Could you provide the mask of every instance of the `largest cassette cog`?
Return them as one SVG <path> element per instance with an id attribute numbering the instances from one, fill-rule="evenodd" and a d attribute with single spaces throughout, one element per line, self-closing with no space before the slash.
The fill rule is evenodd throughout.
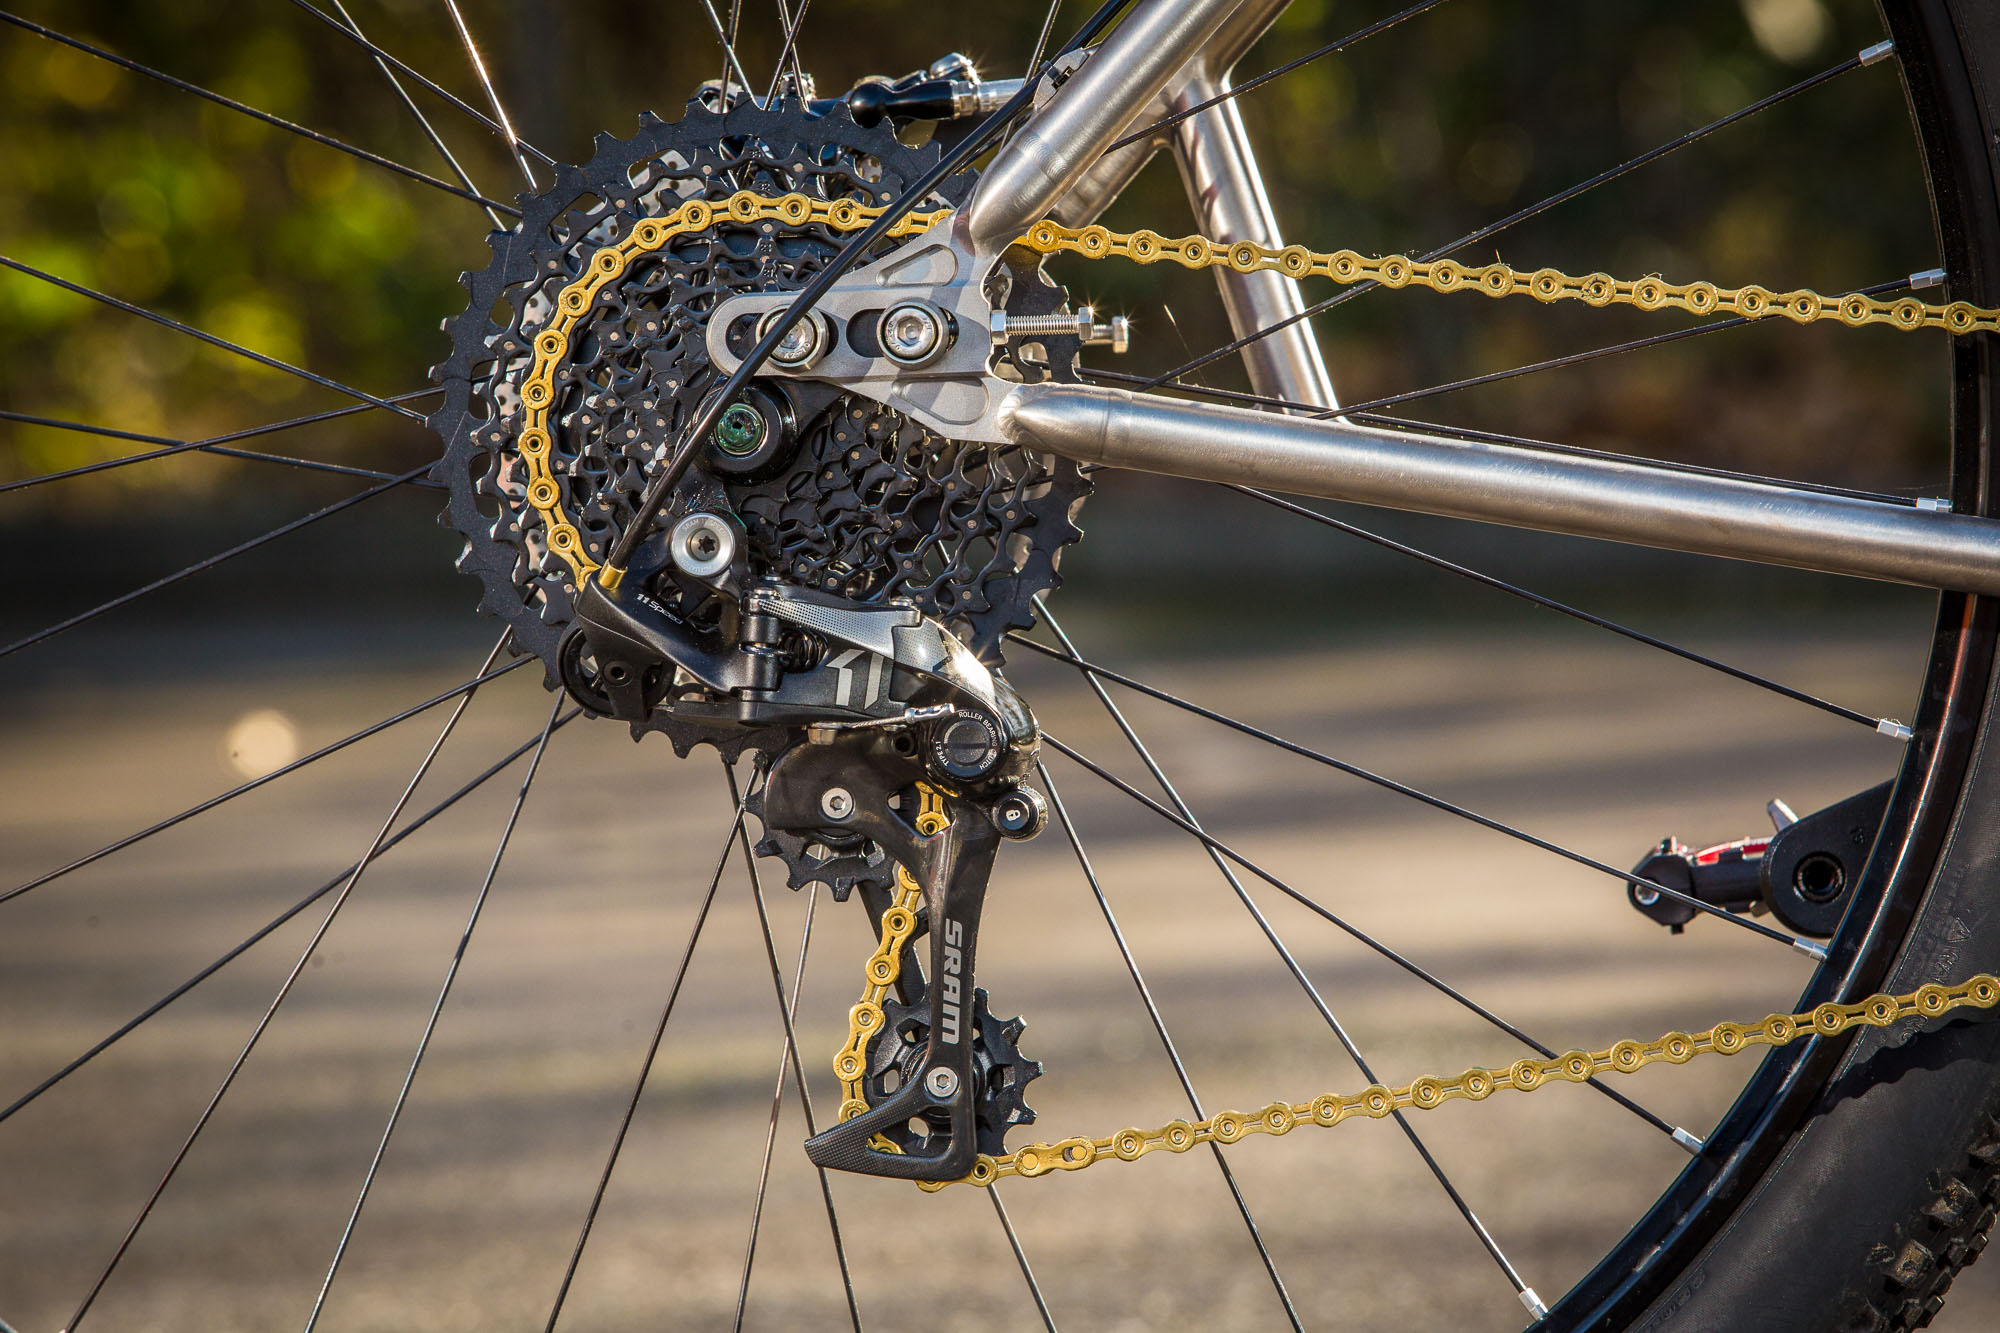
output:
<path id="1" fill-rule="evenodd" d="M 533 343 L 561 290 L 583 273 L 592 255 L 643 219 L 664 215 L 691 198 L 719 201 L 742 190 L 887 204 L 939 159 L 937 146 L 906 147 L 885 125 L 863 130 L 841 105 L 818 115 L 793 98 L 761 108 L 738 103 L 723 114 L 696 102 L 677 123 L 646 116 L 630 140 L 601 135 L 591 163 L 560 168 L 550 190 L 520 199 L 522 223 L 490 237 L 494 258 L 484 271 L 464 276 L 469 308 L 447 324 L 453 353 L 435 372 L 445 402 L 429 420 L 446 445 L 438 474 L 451 493 L 443 521 L 467 539 L 458 567 L 482 580 L 481 609 L 507 622 L 515 649 L 544 659 L 552 686 L 562 680 L 557 648 L 572 618 L 573 572 L 548 546 L 542 516 L 526 499 L 524 465 L 514 446 L 522 418 L 518 387 L 533 362 Z M 693 509 L 729 508 L 746 526 L 754 572 L 866 602 L 908 597 L 993 662 L 1007 630 L 1032 624 L 1032 596 L 1057 585 L 1060 549 L 1080 536 L 1073 517 L 1089 486 L 1073 463 L 1022 449 L 945 440 L 874 401 L 826 386 L 799 411 L 795 450 L 779 468 L 743 478 L 693 467 L 655 523 L 662 530 Z M 573 340 L 550 419 L 551 469 L 563 491 L 562 507 L 598 560 L 632 519 L 646 484 L 721 376 L 705 359 L 704 326 L 716 304 L 737 292 L 799 289 L 841 249 L 845 237 L 820 224 L 737 223 L 724 217 L 705 232 L 684 236 L 629 272 Z M 785 736 L 675 717 L 672 692 L 635 732 L 664 731 L 680 753 L 705 740 L 732 756 L 751 746 L 773 751 Z M 943 184 L 922 206 L 961 203 L 973 182 L 964 174 Z M 677 587 L 648 589 L 677 613 L 699 620 L 704 608 L 681 604 Z"/>

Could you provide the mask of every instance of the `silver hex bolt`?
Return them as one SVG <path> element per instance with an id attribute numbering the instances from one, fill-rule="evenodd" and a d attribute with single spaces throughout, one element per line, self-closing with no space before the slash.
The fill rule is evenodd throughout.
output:
<path id="1" fill-rule="evenodd" d="M 823 815 L 833 822 L 844 822 L 854 814 L 855 805 L 852 796 L 845 788 L 831 787 L 824 791 L 820 799 L 820 808 Z"/>
<path id="2" fill-rule="evenodd" d="M 941 1100 L 948 1100 L 954 1096 L 959 1086 L 958 1077 L 954 1070 L 941 1066 L 931 1070 L 926 1077 L 926 1086 L 933 1096 Z"/>
<path id="3" fill-rule="evenodd" d="M 1085 305 L 1071 315 L 1011 316 L 1004 311 L 992 312 L 990 328 L 994 338 L 1062 336 L 1074 336 L 1086 345 L 1108 345 L 1115 354 L 1124 354 L 1130 347 L 1130 324 L 1126 316 L 1115 316 L 1104 322 L 1098 321 L 1095 308 Z"/>
<path id="4" fill-rule="evenodd" d="M 956 326 L 950 314 L 932 301 L 912 299 L 897 303 L 884 311 L 877 324 L 877 333 L 884 355 L 901 365 L 914 368 L 929 364 L 949 349 L 956 336 Z"/>
<path id="5" fill-rule="evenodd" d="M 833 328 L 829 317 L 817 309 L 807 312 L 783 337 L 771 353 L 772 362 L 785 369 L 799 371 L 809 369 L 825 357 L 834 342 Z M 781 310 L 771 310 L 758 321 L 757 334 L 760 340 L 785 312 Z"/>

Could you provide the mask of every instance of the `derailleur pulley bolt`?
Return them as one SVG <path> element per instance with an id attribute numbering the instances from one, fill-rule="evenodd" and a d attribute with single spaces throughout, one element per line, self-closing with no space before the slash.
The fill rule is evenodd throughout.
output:
<path id="1" fill-rule="evenodd" d="M 932 763 L 935 769 L 947 778 L 968 782 L 985 778 L 997 768 L 1006 753 L 1006 740 L 997 722 L 982 713 L 963 709 L 937 727 L 932 739 Z"/>
<path id="2" fill-rule="evenodd" d="M 884 311 L 877 324 L 877 333 L 884 355 L 901 365 L 914 368 L 929 364 L 949 349 L 956 336 L 956 324 L 951 315 L 939 305 L 927 300 L 914 299 L 900 302 Z"/>
<path id="3" fill-rule="evenodd" d="M 925 1079 L 926 1087 L 933 1096 L 941 1100 L 948 1100 L 954 1096 L 959 1086 L 959 1080 L 955 1071 L 947 1067 L 940 1066 L 931 1070 Z"/>
<path id="4" fill-rule="evenodd" d="M 833 822 L 844 822 L 854 814 L 855 804 L 851 795 L 845 788 L 833 787 L 823 792 L 820 801 L 820 808 L 823 815 Z"/>
<path id="5" fill-rule="evenodd" d="M 833 345 L 834 337 L 830 318 L 818 310 L 810 310 L 788 331 L 771 352 L 771 362 L 790 371 L 808 369 L 822 360 Z M 784 314 L 784 310 L 771 310 L 757 324 L 757 335 L 760 340 Z"/>
<path id="6" fill-rule="evenodd" d="M 991 332 L 996 339 L 1018 337 L 1074 336 L 1086 345 L 1109 345 L 1114 354 L 1124 354 L 1129 348 L 1130 323 L 1126 316 L 1114 316 L 1104 322 L 1098 322 L 1094 307 L 1084 305 L 1071 315 L 1011 316 L 1004 311 L 994 311 L 991 317 Z"/>
<path id="7" fill-rule="evenodd" d="M 712 434 L 716 447 L 725 453 L 737 457 L 743 457 L 753 453 L 764 443 L 768 432 L 768 426 L 762 414 L 754 407 L 746 403 L 738 402 L 727 407 L 718 419 Z"/>

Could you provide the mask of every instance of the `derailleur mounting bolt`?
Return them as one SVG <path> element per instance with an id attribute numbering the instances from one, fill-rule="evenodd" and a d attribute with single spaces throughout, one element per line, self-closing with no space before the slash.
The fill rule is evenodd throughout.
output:
<path id="1" fill-rule="evenodd" d="M 884 355 L 901 365 L 914 368 L 929 364 L 949 349 L 956 337 L 956 325 L 951 315 L 939 305 L 927 300 L 911 299 L 889 307 L 878 320 L 877 333 Z"/>
<path id="2" fill-rule="evenodd" d="M 1071 315 L 1011 316 L 1004 311 L 994 311 L 991 317 L 991 331 L 995 338 L 1063 336 L 1077 337 L 1084 345 L 1109 345 L 1114 354 L 1124 354 L 1129 348 L 1130 323 L 1126 316 L 1114 316 L 1107 322 L 1098 322 L 1093 306 L 1084 305 Z"/>
<path id="3" fill-rule="evenodd" d="M 931 1070 L 925 1079 L 926 1087 L 933 1096 L 941 1100 L 948 1100 L 954 1096 L 959 1086 L 958 1076 L 955 1071 L 947 1067 L 940 1066 Z"/>
<path id="4" fill-rule="evenodd" d="M 736 536 L 724 520 L 713 514 L 698 512 L 686 516 L 677 523 L 670 534 L 669 547 L 673 561 L 686 573 L 697 578 L 709 578 L 729 568 L 736 553 Z"/>
<path id="5" fill-rule="evenodd" d="M 831 787 L 822 793 L 820 800 L 820 807 L 822 815 L 835 822 L 845 822 L 853 815 L 855 808 L 853 797 L 844 787 Z"/>
<path id="6" fill-rule="evenodd" d="M 792 327 L 771 352 L 771 360 L 780 367 L 796 371 L 808 369 L 822 360 L 834 343 L 832 323 L 825 314 L 817 310 L 810 310 Z M 773 309 L 758 322 L 757 335 L 760 339 L 785 312 Z"/>

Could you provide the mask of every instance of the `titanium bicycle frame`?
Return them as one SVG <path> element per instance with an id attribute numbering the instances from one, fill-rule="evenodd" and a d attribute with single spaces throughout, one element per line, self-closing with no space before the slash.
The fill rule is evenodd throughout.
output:
<path id="1" fill-rule="evenodd" d="M 1943 589 L 2000 596 L 2000 521 L 1978 516 L 1652 466 L 1169 398 L 1103 387 L 1045 383 L 1008 386 L 988 418 L 997 437 L 1085 462 L 1214 482 L 1250 484 L 1303 495 Z M 1230 68 L 1283 9 L 1287 0 L 1143 0 L 993 157 L 953 229 L 974 256 L 990 256 L 1045 215 L 1074 226 L 1093 219 L 1161 146 L 1173 151 L 1202 233 L 1224 244 L 1244 239 L 1281 247 L 1254 154 L 1233 101 L 1220 104 L 1108 156 L 1106 150 L 1131 129 L 1226 90 Z M 1253 385 L 1264 395 L 1331 409 L 1337 404 L 1313 335 L 1303 319 L 1244 348 Z M 1295 281 L 1274 273 L 1241 274 L 1217 269 L 1225 306 L 1238 337 L 1256 333 L 1304 308 Z"/>

